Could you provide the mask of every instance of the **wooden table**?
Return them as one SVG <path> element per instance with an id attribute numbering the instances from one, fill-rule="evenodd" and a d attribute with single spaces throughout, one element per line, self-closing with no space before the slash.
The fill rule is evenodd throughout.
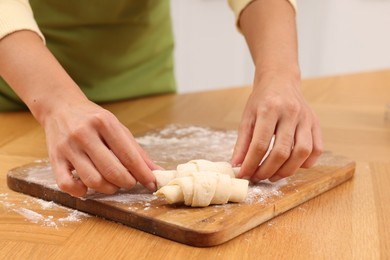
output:
<path id="1" fill-rule="evenodd" d="M 6 174 L 9 169 L 47 156 L 43 130 L 28 112 L 0 113 L 0 202 L 0 241 L 0 259 L 54 258 L 59 259 L 77 258 L 132 259 L 174 259 L 200 259 L 204 258 L 235 259 L 281 258 L 292 259 L 353 259 L 390 259 L 390 119 L 385 120 L 386 107 L 390 100 L 390 70 L 383 71 L 305 80 L 302 86 L 304 95 L 321 119 L 325 148 L 339 154 L 345 155 L 357 161 L 357 169 L 354 179 L 222 245 L 210 248 L 194 248 L 95 217 L 84 218 L 80 221 L 57 227 L 43 226 L 27 221 L 12 209 L 11 205 L 20 206 L 26 204 L 28 196 L 16 193 L 8 189 L 6 183 Z M 230 129 L 237 129 L 243 107 L 250 92 L 249 87 L 182 95 L 166 95 L 105 105 L 136 135 L 172 123 L 180 123 Z M 58 209 L 54 216 L 66 209 Z"/>

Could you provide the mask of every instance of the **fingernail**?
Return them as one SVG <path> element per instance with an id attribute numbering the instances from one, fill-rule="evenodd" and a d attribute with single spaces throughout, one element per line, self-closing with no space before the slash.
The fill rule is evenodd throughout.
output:
<path id="1" fill-rule="evenodd" d="M 148 183 L 145 187 L 149 190 L 153 192 L 156 191 L 156 184 L 153 182 L 149 182 L 151 183 Z"/>
<path id="2" fill-rule="evenodd" d="M 238 167 L 232 167 L 233 172 L 236 177 L 239 177 L 240 168 Z"/>

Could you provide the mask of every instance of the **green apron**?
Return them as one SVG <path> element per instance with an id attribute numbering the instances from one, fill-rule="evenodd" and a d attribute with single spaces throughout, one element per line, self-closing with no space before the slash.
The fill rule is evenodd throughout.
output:
<path id="1" fill-rule="evenodd" d="M 73 79 L 92 102 L 105 102 L 156 94 L 175 92 L 175 83 L 173 71 L 173 39 L 170 14 L 169 0 L 96 0 L 92 1 L 80 0 L 29 0 L 36 20 L 45 37 L 48 47 Z M 23 103 L 0 77 L 0 111 L 13 110 L 25 108 Z"/>

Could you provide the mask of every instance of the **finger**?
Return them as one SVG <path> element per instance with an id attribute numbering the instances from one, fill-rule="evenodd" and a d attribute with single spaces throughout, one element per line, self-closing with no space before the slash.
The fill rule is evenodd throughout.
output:
<path id="1" fill-rule="evenodd" d="M 135 140 L 136 139 L 132 139 L 131 141 L 138 152 L 149 168 L 149 169 L 154 170 L 162 170 L 163 168 L 153 162 L 145 151 Z"/>
<path id="2" fill-rule="evenodd" d="M 306 160 L 310 155 L 312 151 L 313 144 L 312 139 L 312 134 L 311 130 L 310 125 L 304 124 L 299 124 L 296 131 L 295 136 L 294 146 L 291 155 L 287 161 L 280 167 L 270 179 L 270 181 L 276 181 L 283 178 L 293 175 Z"/>
<path id="3" fill-rule="evenodd" d="M 122 127 L 118 127 L 119 124 L 109 128 L 105 126 L 102 130 L 103 137 L 107 144 L 121 162 L 131 173 L 140 183 L 153 192 L 156 189 L 155 178 L 150 169 L 140 154 L 132 141 L 134 138 L 129 131 L 125 131 Z M 111 134 L 115 132 L 115 135 Z"/>
<path id="4" fill-rule="evenodd" d="M 269 181 L 274 182 L 276 182 L 284 178 L 286 178 L 281 176 L 280 176 L 276 174 L 272 176 L 269 178 Z"/>
<path id="5" fill-rule="evenodd" d="M 253 177 L 254 181 L 259 180 L 267 179 L 276 173 L 283 164 L 288 160 L 290 156 L 292 151 L 292 147 L 294 143 L 294 137 L 296 129 L 296 123 L 297 123 L 295 118 L 287 118 L 283 117 L 278 124 L 275 135 L 274 145 L 268 156 L 255 173 Z"/>
<path id="6" fill-rule="evenodd" d="M 131 140 L 131 141 L 136 148 L 139 153 L 147 165 L 151 170 L 162 170 L 163 168 L 153 162 L 153 160 L 151 160 L 149 156 L 141 146 L 140 146 L 132 135 L 128 128 L 127 128 L 123 125 L 121 125 L 124 131 L 128 132 L 129 135 L 133 137 Z"/>
<path id="7" fill-rule="evenodd" d="M 88 187 L 93 189 L 101 193 L 108 194 L 112 194 L 116 192 L 119 188 L 113 184 L 107 181 L 97 170 L 87 155 L 83 153 L 78 153 L 77 155 L 73 154 L 72 158 L 70 160 L 82 182 Z"/>
<path id="8" fill-rule="evenodd" d="M 305 168 L 309 168 L 312 167 L 317 160 L 319 158 L 323 151 L 323 146 L 321 129 L 318 120 L 316 119 L 311 130 L 312 132 L 313 143 L 313 147 L 312 151 L 310 155 L 302 165 L 301 167 Z"/>
<path id="9" fill-rule="evenodd" d="M 76 197 L 80 197 L 84 196 L 87 192 L 88 188 L 84 185 L 80 179 L 74 177 L 71 171 L 72 170 L 69 163 L 65 161 L 61 160 L 53 160 L 51 164 L 53 168 L 53 171 L 55 175 L 57 184 L 60 189 L 61 190 L 71 195 Z"/>
<path id="10" fill-rule="evenodd" d="M 243 119 L 239 126 L 237 139 L 233 152 L 231 163 L 234 166 L 238 166 L 242 164 L 248 151 L 253 134 L 254 124 L 255 123 L 247 119 Z"/>
<path id="11" fill-rule="evenodd" d="M 152 161 L 148 155 L 136 141 L 135 141 L 133 142 L 132 142 L 135 147 L 150 170 L 161 170 L 164 169 L 160 166 L 156 164 Z"/>
<path id="12" fill-rule="evenodd" d="M 249 148 L 241 168 L 239 175 L 240 178 L 251 178 L 256 171 L 262 159 L 265 155 L 270 145 L 271 140 L 274 133 L 277 120 L 277 114 L 269 112 L 271 113 L 262 113 L 261 120 L 259 118 L 257 121 L 254 129 L 253 136 L 250 143 Z"/>
<path id="13" fill-rule="evenodd" d="M 126 189 L 130 189 L 134 187 L 136 183 L 135 179 L 103 142 L 99 137 L 95 136 L 91 136 L 90 138 L 83 140 L 83 147 L 98 171 L 103 176 L 105 180 L 113 184 L 118 187 Z"/>

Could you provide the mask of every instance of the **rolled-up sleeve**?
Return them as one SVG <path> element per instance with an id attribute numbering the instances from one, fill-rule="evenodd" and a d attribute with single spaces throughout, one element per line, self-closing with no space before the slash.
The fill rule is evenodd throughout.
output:
<path id="1" fill-rule="evenodd" d="M 252 2 L 257 0 L 228 0 L 228 1 L 230 7 L 234 13 L 236 21 L 237 26 L 238 25 L 238 21 L 241 13 L 245 8 L 247 6 Z M 297 10 L 296 1 L 297 0 L 285 0 L 287 1 L 291 4 L 295 11 Z"/>
<path id="2" fill-rule="evenodd" d="M 0 0 L 0 39 L 14 32 L 22 30 L 29 30 L 34 32 L 38 34 L 44 42 L 46 41 L 38 26 L 34 18 L 32 10 L 28 0 Z"/>

